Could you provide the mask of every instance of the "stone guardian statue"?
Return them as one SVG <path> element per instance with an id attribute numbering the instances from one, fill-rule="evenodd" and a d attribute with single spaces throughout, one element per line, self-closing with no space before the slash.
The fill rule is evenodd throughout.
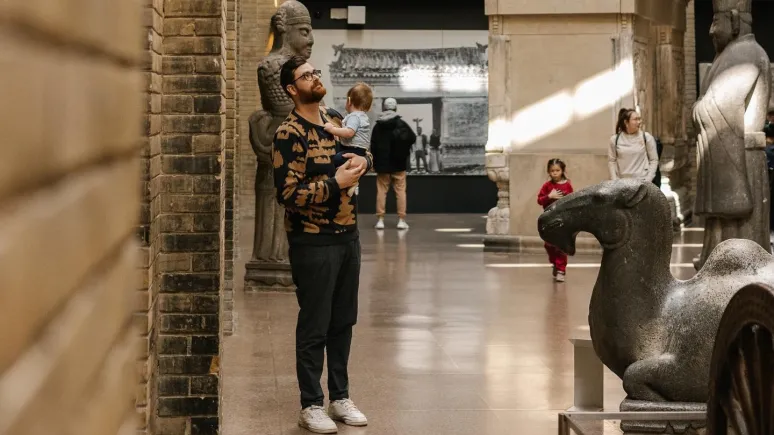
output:
<path id="1" fill-rule="evenodd" d="M 309 59 L 314 42 L 309 11 L 303 4 L 295 0 L 288 0 L 281 4 L 271 20 L 270 53 L 258 64 L 257 75 L 262 108 L 249 117 L 249 140 L 257 158 L 255 189 L 256 196 L 255 209 L 255 227 L 253 251 L 251 261 L 246 265 L 245 290 L 291 290 L 293 285 L 289 267 L 287 238 L 284 227 L 284 208 L 276 202 L 272 175 L 271 150 L 274 135 L 278 127 L 295 106 L 280 85 L 280 68 L 292 56 L 299 55 Z"/>
<path id="2" fill-rule="evenodd" d="M 694 213 L 705 218 L 705 233 L 701 256 L 693 261 L 697 270 L 701 268 L 714 248 L 722 241 L 733 238 L 748 239 L 758 243 L 769 253 L 769 189 L 765 151 L 765 138 L 762 132 L 771 88 L 770 61 L 752 33 L 751 0 L 713 0 L 714 16 L 710 32 L 716 51 L 716 56 L 702 85 L 701 96 L 693 110 L 693 121 L 698 133 L 697 144 L 698 171 L 697 176 L 697 190 Z"/>

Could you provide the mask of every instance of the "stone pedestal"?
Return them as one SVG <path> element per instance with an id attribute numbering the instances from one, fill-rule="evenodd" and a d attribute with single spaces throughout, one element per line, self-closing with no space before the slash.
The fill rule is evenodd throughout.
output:
<path id="1" fill-rule="evenodd" d="M 537 191 L 548 178 L 546 164 L 550 158 L 561 158 L 567 165 L 567 175 L 576 190 L 608 179 L 608 146 L 620 108 L 638 108 L 643 116 L 646 130 L 656 136 L 664 135 L 670 148 L 684 136 L 682 98 L 684 84 L 682 38 L 685 26 L 685 0 L 584 1 L 576 7 L 563 0 L 532 2 L 521 0 L 486 0 L 486 12 L 490 20 L 489 71 L 489 106 L 490 128 L 487 150 L 487 169 L 490 179 L 498 185 L 498 205 L 488 213 L 486 246 L 508 246 L 522 252 L 542 252 L 543 242 L 538 235 L 536 221 L 542 210 L 537 203 Z M 577 253 L 601 252 L 599 245 L 591 236 L 580 234 Z"/>
<path id="2" fill-rule="evenodd" d="M 621 428 L 625 435 L 681 434 L 688 435 L 704 435 L 706 423 L 702 422 L 680 421 L 652 421 L 646 422 L 628 421 L 621 423 Z M 692 412 L 701 411 L 706 411 L 706 403 L 653 402 L 631 400 L 627 398 L 620 404 L 620 411 L 625 412 L 663 412 L 686 411 Z"/>
<path id="3" fill-rule="evenodd" d="M 574 395 L 573 406 L 566 411 L 572 412 L 584 411 L 591 412 L 603 411 L 604 406 L 604 366 L 594 351 L 588 326 L 574 329 L 569 341 L 573 344 L 574 352 Z"/>
<path id="4" fill-rule="evenodd" d="M 279 263 L 263 262 L 255 260 L 251 260 L 246 266 L 245 283 L 245 291 L 266 291 L 289 292 L 295 291 L 295 287 L 292 280 L 291 271 L 289 263 Z"/>

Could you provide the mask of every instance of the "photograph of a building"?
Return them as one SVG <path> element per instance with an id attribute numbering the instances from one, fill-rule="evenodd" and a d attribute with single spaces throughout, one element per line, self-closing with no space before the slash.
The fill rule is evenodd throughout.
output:
<path id="1" fill-rule="evenodd" d="M 409 175 L 453 174 L 458 175 L 483 175 L 485 148 L 488 126 L 488 92 L 487 33 L 478 31 L 363 31 L 360 38 L 349 39 L 345 30 L 320 30 L 315 32 L 315 44 L 311 62 L 323 72 L 323 81 L 328 89 L 327 104 L 345 113 L 346 93 L 355 83 L 364 82 L 374 89 L 374 102 L 369 116 L 374 122 L 381 111 L 384 98 L 395 98 L 398 103 L 398 112 L 417 134 L 418 138 L 410 157 Z"/>

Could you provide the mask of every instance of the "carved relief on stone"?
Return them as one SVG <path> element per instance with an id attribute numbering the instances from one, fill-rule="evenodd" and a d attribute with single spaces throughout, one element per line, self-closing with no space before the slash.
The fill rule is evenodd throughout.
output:
<path id="1" fill-rule="evenodd" d="M 506 153 L 490 153 L 486 155 L 487 175 L 491 181 L 495 182 L 498 188 L 498 200 L 497 205 L 488 212 L 487 218 L 486 231 L 488 235 L 506 235 L 510 234 L 510 221 L 509 216 L 510 212 L 509 165 L 509 159 L 510 155 Z"/>
<path id="2" fill-rule="evenodd" d="M 653 111 L 651 103 L 653 85 L 652 80 L 653 75 L 652 62 L 647 43 L 635 39 L 633 51 L 633 59 L 635 82 L 635 90 L 634 101 L 635 107 L 640 113 L 647 126 Z"/>

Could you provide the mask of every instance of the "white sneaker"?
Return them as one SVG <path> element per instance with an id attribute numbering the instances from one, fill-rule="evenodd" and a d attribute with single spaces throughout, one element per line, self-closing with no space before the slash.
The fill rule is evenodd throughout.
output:
<path id="1" fill-rule="evenodd" d="M 375 226 L 375 229 L 384 229 L 385 227 L 383 218 L 379 218 Z"/>
<path id="2" fill-rule="evenodd" d="M 563 272 L 558 272 L 556 276 L 555 277 L 555 281 L 558 282 L 565 282 L 565 273 Z"/>
<path id="3" fill-rule="evenodd" d="M 328 409 L 328 414 L 333 420 L 340 421 L 347 425 L 354 426 L 367 426 L 367 420 L 365 416 L 355 405 L 351 399 L 342 399 L 340 400 L 332 401 Z"/>
<path id="4" fill-rule="evenodd" d="M 337 433 L 338 430 L 336 425 L 326 413 L 324 407 L 313 405 L 301 410 L 299 417 L 298 424 L 301 427 L 314 433 L 327 434 Z"/>
<path id="5" fill-rule="evenodd" d="M 406 223 L 404 219 L 400 219 L 397 225 L 397 229 L 401 229 L 401 230 L 405 229 L 409 229 L 409 225 Z"/>

